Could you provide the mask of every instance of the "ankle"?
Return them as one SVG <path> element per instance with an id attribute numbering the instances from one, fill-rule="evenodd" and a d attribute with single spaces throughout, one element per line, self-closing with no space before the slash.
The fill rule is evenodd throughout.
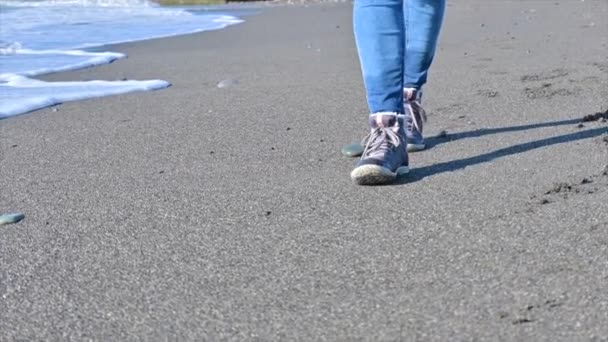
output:
<path id="1" fill-rule="evenodd" d="M 403 91 L 404 93 L 404 101 L 421 101 L 422 95 L 422 90 L 421 88 L 411 87 L 404 87 Z"/>

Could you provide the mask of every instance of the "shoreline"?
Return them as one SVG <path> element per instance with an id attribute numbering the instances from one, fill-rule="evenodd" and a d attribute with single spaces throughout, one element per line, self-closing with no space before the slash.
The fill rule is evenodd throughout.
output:
<path id="1" fill-rule="evenodd" d="M 149 37 L 141 38 L 135 37 L 122 37 L 122 41 L 116 36 L 105 40 L 115 40 L 96 45 L 86 44 L 80 47 L 58 50 L 57 55 L 74 56 L 71 60 L 66 61 L 61 65 L 54 65 L 54 59 L 46 60 L 48 66 L 33 70 L 19 72 L 19 64 L 17 64 L 15 74 L 8 70 L 3 74 L 6 91 L 5 96 L 7 103 L 0 108 L 0 120 L 36 111 L 63 103 L 90 98 L 108 96 L 136 91 L 158 89 L 161 81 L 155 80 L 155 85 L 151 86 L 149 81 L 134 81 L 119 83 L 104 81 L 95 83 L 71 84 L 54 85 L 41 83 L 45 76 L 97 67 L 101 65 L 110 64 L 120 59 L 127 58 L 124 54 L 114 53 L 107 48 L 121 44 L 134 43 L 163 38 L 168 38 L 202 32 L 208 32 L 223 29 L 228 26 L 242 23 L 245 17 L 254 15 L 261 10 L 260 6 L 231 6 L 225 6 L 181 8 L 191 12 L 193 16 L 202 15 L 221 15 L 220 19 L 201 23 L 205 28 L 194 29 L 190 32 L 168 34 L 162 31 L 149 32 Z M 88 91 L 78 91 L 76 87 L 88 87 Z M 37 51 L 24 51 L 20 54 L 35 54 Z M 45 51 L 48 55 L 52 55 L 51 50 Z M 21 97 L 18 103 L 13 99 Z M 213 27 L 218 25 L 226 27 Z"/>

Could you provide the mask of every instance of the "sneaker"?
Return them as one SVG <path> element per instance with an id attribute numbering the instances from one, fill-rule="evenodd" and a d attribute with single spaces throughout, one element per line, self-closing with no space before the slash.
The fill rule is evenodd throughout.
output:
<path id="1" fill-rule="evenodd" d="M 422 108 L 421 103 L 422 91 L 414 88 L 404 88 L 404 108 L 406 120 L 407 152 L 413 152 L 425 150 L 425 145 L 422 133 L 423 131 L 423 125 L 427 120 L 426 111 Z"/>
<path id="2" fill-rule="evenodd" d="M 355 168 L 351 173 L 351 179 L 356 183 L 360 185 L 374 185 L 385 184 L 394 181 L 398 176 L 409 173 L 408 157 L 406 149 L 405 122 L 405 116 L 392 113 L 371 114 L 369 118 L 369 123 L 371 130 L 370 134 L 363 140 L 362 144 L 365 148 L 362 155 Z"/>

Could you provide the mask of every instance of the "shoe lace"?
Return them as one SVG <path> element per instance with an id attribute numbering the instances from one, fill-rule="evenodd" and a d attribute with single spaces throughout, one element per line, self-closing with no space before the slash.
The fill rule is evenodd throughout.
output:
<path id="1" fill-rule="evenodd" d="M 422 94 L 421 90 L 417 90 L 410 88 L 405 88 L 404 91 L 404 99 L 405 109 L 409 111 L 409 116 L 410 120 L 407 120 L 408 130 L 416 129 L 418 132 L 422 133 L 423 128 L 423 124 L 427 121 L 427 117 L 426 112 L 423 108 L 421 104 L 421 98 Z"/>
<path id="2" fill-rule="evenodd" d="M 393 148 L 399 146 L 401 142 L 401 140 L 397 132 L 390 128 L 384 127 L 378 127 L 371 130 L 371 131 L 362 141 L 361 145 L 366 146 L 361 157 L 362 159 L 367 158 L 382 157 L 387 152 Z"/>
<path id="3" fill-rule="evenodd" d="M 426 112 L 418 100 L 414 99 L 412 100 L 408 100 L 406 104 L 409 110 L 410 114 L 411 120 L 408 120 L 408 126 L 413 127 L 420 132 L 422 132 L 424 123 L 427 121 L 427 117 Z"/>

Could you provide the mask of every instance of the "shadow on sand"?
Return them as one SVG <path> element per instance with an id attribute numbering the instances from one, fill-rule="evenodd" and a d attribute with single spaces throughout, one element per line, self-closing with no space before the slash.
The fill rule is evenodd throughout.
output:
<path id="1" fill-rule="evenodd" d="M 408 175 L 397 180 L 393 185 L 405 184 L 417 181 L 437 174 L 459 170 L 470 166 L 492 161 L 495 159 L 526 152 L 536 149 L 544 147 L 587 139 L 599 136 L 608 132 L 608 127 L 601 127 L 599 128 L 584 130 L 573 133 L 558 136 L 515 145 L 503 148 L 476 156 L 450 161 L 413 169 Z M 513 132 L 552 126 L 569 125 L 580 123 L 581 119 L 566 120 L 542 123 L 499 128 L 483 129 L 459 133 L 449 134 L 444 137 L 432 137 L 426 140 L 428 149 L 444 143 L 461 139 L 479 137 L 498 133 Z"/>

